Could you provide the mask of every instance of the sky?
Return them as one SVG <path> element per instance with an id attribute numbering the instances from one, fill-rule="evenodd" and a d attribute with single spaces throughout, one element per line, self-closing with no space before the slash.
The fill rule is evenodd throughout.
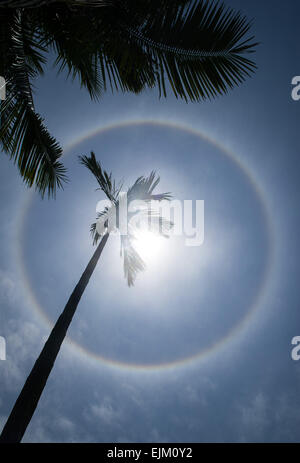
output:
<path id="1" fill-rule="evenodd" d="M 299 127 L 300 103 L 291 98 L 291 79 L 299 74 L 298 21 L 300 6 L 296 0 L 252 1 L 227 0 L 226 5 L 242 11 L 253 20 L 253 31 L 260 44 L 255 55 L 258 69 L 253 77 L 224 96 L 212 101 L 186 104 L 169 93 L 168 99 L 159 99 L 157 90 L 148 90 L 139 95 L 106 92 L 99 102 L 91 102 L 86 92 L 49 66 L 45 75 L 36 82 L 35 102 L 49 129 L 64 147 L 64 162 L 71 180 L 64 191 L 59 191 L 56 200 L 44 200 L 24 186 L 14 166 L 3 153 L 0 159 L 0 218 L 0 335 L 6 340 L 6 360 L 0 360 L 0 430 L 3 425 L 51 329 L 93 253 L 89 227 L 95 218 L 97 202 L 103 198 L 92 175 L 78 162 L 78 156 L 94 151 L 104 167 L 127 187 L 140 175 L 148 175 L 153 168 L 162 177 L 157 192 L 171 191 L 175 198 L 182 200 L 205 200 L 205 233 L 203 245 L 196 247 L 185 246 L 183 237 L 160 238 L 153 248 L 142 249 L 148 268 L 138 276 L 134 287 L 128 288 L 124 277 L 118 237 L 110 237 L 80 304 L 23 442 L 300 442 L 300 362 L 291 359 L 292 338 L 300 335 L 299 242 Z"/>

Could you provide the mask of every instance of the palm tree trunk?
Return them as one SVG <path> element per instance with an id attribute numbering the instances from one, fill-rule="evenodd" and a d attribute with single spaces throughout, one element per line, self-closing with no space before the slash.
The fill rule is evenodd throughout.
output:
<path id="1" fill-rule="evenodd" d="M 70 297 L 62 313 L 58 319 L 47 340 L 40 355 L 35 363 L 33 368 L 27 379 L 23 388 L 4 427 L 0 436 L 0 443 L 20 443 L 37 406 L 39 400 L 55 362 L 57 356 L 79 302 L 93 272 L 108 238 L 109 234 L 106 234 L 102 239 L 92 257 Z"/>

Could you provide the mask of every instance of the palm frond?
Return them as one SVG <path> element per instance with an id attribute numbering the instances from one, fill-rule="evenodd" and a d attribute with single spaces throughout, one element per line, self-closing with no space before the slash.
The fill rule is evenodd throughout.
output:
<path id="1" fill-rule="evenodd" d="M 146 230 L 152 233 L 157 234 L 166 238 L 170 238 L 168 234 L 174 226 L 174 222 L 165 218 L 162 214 L 162 211 L 149 208 L 145 210 L 145 209 L 138 211 L 140 212 L 135 213 L 134 222 L 135 223 L 138 221 L 139 228 L 141 231 Z M 129 227 L 130 225 L 130 213 L 129 215 Z M 134 235 L 134 229 L 130 232 Z"/>
<path id="2" fill-rule="evenodd" d="M 0 0 L 0 7 L 7 8 L 37 8 L 46 7 L 52 4 L 60 2 L 61 3 L 65 2 L 65 4 L 71 8 L 80 7 L 80 6 L 85 7 L 89 6 L 90 7 L 99 7 L 110 6 L 114 4 L 114 0 Z"/>
<path id="3" fill-rule="evenodd" d="M 92 98 L 97 99 L 109 84 L 111 89 L 138 93 L 147 88 L 158 87 L 160 96 L 167 96 L 168 85 L 177 98 L 182 98 L 188 101 L 198 101 L 224 94 L 253 74 L 256 68 L 255 62 L 249 59 L 244 55 L 254 52 L 257 45 L 250 34 L 251 22 L 239 12 L 226 8 L 222 3 L 205 0 L 160 0 L 133 2 L 129 0 L 113 0 L 101 8 L 72 2 L 72 7 L 63 3 L 35 10 L 43 36 L 42 44 L 52 47 L 57 55 L 56 63 L 60 71 L 66 69 L 70 78 L 78 77 L 82 86 L 86 87 Z"/>
<path id="4" fill-rule="evenodd" d="M 58 0 L 1 0 L 0 5 L 0 7 L 7 8 L 34 8 L 44 6 L 47 4 L 56 2 Z"/>
<path id="5" fill-rule="evenodd" d="M 96 222 L 92 224 L 90 228 L 90 232 L 92 236 L 93 240 L 93 245 L 96 245 L 101 237 L 103 236 L 99 234 L 97 230 L 97 222 Z M 97 221 L 101 218 L 102 218 L 108 215 L 108 208 L 106 207 L 105 209 L 97 214 Z"/>
<path id="6" fill-rule="evenodd" d="M 88 12 L 88 8 L 75 9 L 74 11 L 70 10 L 67 5 L 61 4 L 55 7 L 44 8 L 35 12 L 36 20 L 42 33 L 42 37 L 41 41 L 42 45 L 53 50 L 57 57 L 54 64 L 58 69 L 58 73 L 67 70 L 67 76 L 74 80 L 78 78 L 81 86 L 87 89 L 92 99 L 97 100 L 102 94 L 105 86 L 102 74 L 102 67 L 98 57 L 98 51 L 95 46 L 96 32 L 94 24 L 94 20 Z"/>
<path id="7" fill-rule="evenodd" d="M 133 242 L 136 238 L 135 235 L 136 229 L 131 225 L 133 217 L 135 225 L 139 222 L 147 222 L 150 226 L 150 231 L 154 231 L 166 237 L 168 232 L 173 227 L 173 223 L 161 216 L 161 213 L 148 207 L 146 208 L 140 208 L 133 212 L 128 212 L 128 234 L 124 236 L 121 236 L 121 255 L 123 255 L 124 261 L 124 273 L 129 286 L 133 285 L 138 273 L 144 270 L 146 266 L 145 264 L 134 247 Z M 156 175 L 155 171 L 152 171 L 148 177 L 140 176 L 128 190 L 127 193 L 128 206 L 132 200 L 139 200 L 147 202 L 154 200 L 162 201 L 163 200 L 168 200 L 172 197 L 170 193 L 154 194 L 152 193 L 159 183 L 160 177 Z"/>
<path id="8" fill-rule="evenodd" d="M 159 201 L 171 199 L 170 193 L 152 194 L 159 183 L 160 177 L 156 175 L 155 171 L 152 171 L 148 177 L 140 176 L 128 190 L 126 201 L 123 203 L 123 196 L 119 194 L 121 187 L 117 188 L 114 180 L 112 180 L 112 173 L 108 174 L 101 166 L 97 160 L 94 152 L 91 152 L 90 156 L 79 156 L 80 163 L 89 169 L 95 177 L 101 189 L 106 195 L 112 203 L 111 207 L 105 207 L 105 209 L 97 214 L 97 221 L 91 225 L 90 230 L 93 240 L 93 244 L 96 245 L 103 234 L 108 233 L 111 227 L 119 228 L 119 214 L 122 207 L 127 207 L 127 234 L 120 234 L 121 246 L 120 254 L 123 259 L 124 274 L 129 287 L 133 285 L 138 273 L 144 270 L 146 266 L 144 262 L 134 247 L 133 242 L 136 238 L 136 233 L 143 223 L 152 231 L 166 237 L 173 226 L 173 222 L 163 217 L 160 210 L 153 209 L 150 201 L 153 200 Z M 139 207 L 134 211 L 129 211 L 128 206 L 132 200 L 140 200 L 147 203 L 147 207 Z M 109 223 L 112 218 L 112 210 L 116 215 L 115 224 Z M 102 233 L 98 232 L 100 227 Z M 97 223 L 100 219 L 101 223 Z"/>
<path id="9" fill-rule="evenodd" d="M 128 203 L 135 200 L 140 200 L 144 201 L 157 200 L 159 201 L 164 200 L 170 200 L 171 196 L 170 192 L 163 193 L 155 195 L 153 195 L 153 191 L 160 182 L 160 177 L 156 175 L 155 171 L 152 171 L 148 177 L 140 176 L 135 182 L 127 191 Z"/>
<path id="10" fill-rule="evenodd" d="M 23 12 L 23 16 L 19 14 L 19 24 L 15 24 L 12 39 L 14 38 L 14 34 L 18 31 L 19 35 L 22 34 L 22 42 L 20 42 L 21 49 L 19 49 L 18 55 L 24 54 L 24 59 L 27 68 L 28 74 L 31 78 L 36 77 L 44 74 L 44 66 L 46 63 L 46 57 L 47 49 L 41 44 L 40 39 L 40 32 L 38 27 L 36 23 L 32 20 L 32 16 L 28 11 L 25 15 Z"/>
<path id="11" fill-rule="evenodd" d="M 241 55 L 253 52 L 258 44 L 254 42 L 254 36 L 248 36 L 251 24 L 242 14 L 227 8 L 222 3 L 203 0 L 191 0 L 188 5 L 184 2 L 175 5 L 170 2 L 164 4 L 164 8 L 157 9 L 155 14 L 145 15 L 145 19 L 141 21 L 140 10 L 135 16 L 129 2 L 124 2 L 127 16 L 121 24 L 124 36 L 128 33 L 131 45 L 136 43 L 146 54 L 150 55 L 156 68 L 156 81 L 161 95 L 167 96 L 166 86 L 167 80 L 176 96 L 186 100 L 197 101 L 227 93 L 228 89 L 240 84 L 256 70 L 255 62 Z"/>
<path id="12" fill-rule="evenodd" d="M 9 96 L 1 105 L 1 117 L 0 140 L 3 149 L 14 161 L 18 165 L 19 171 L 26 185 L 30 187 L 34 185 L 43 197 L 46 193 L 50 196 L 55 196 L 56 192 L 56 188 L 63 188 L 63 183 L 67 181 L 66 170 L 59 160 L 62 154 L 62 150 L 57 142 L 49 133 L 45 127 L 42 119 L 27 102 Z"/>
<path id="13" fill-rule="evenodd" d="M 131 241 L 135 238 L 131 235 L 123 236 L 121 238 L 121 247 L 123 255 L 123 261 L 124 275 L 127 281 L 128 287 L 133 286 L 138 273 L 145 270 L 146 266 L 144 262 L 135 249 Z"/>
<path id="14" fill-rule="evenodd" d="M 67 181 L 66 170 L 59 161 L 62 154 L 62 150 L 58 143 L 50 134 L 46 128 L 40 115 L 35 112 L 31 88 L 30 77 L 41 71 L 44 60 L 41 54 L 42 49 L 34 46 L 32 31 L 23 26 L 24 21 L 19 10 L 9 15 L 10 22 L 7 26 L 6 33 L 10 32 L 9 45 L 5 59 L 8 65 L 5 73 L 7 97 L 1 106 L 1 117 L 0 142 L 3 149 L 17 164 L 21 175 L 25 183 L 30 187 L 35 186 L 42 196 L 47 192 L 49 196 L 55 196 L 57 187 L 62 188 L 63 183 Z"/>
<path id="15" fill-rule="evenodd" d="M 143 222 L 147 222 L 146 229 L 163 237 L 168 238 L 168 233 L 173 226 L 173 223 L 163 217 L 156 211 L 151 210 L 145 211 L 143 210 L 138 213 L 141 224 L 141 228 L 132 227 L 129 218 L 128 229 L 128 235 L 121 235 L 121 255 L 123 258 L 124 275 L 127 280 L 128 286 L 133 286 L 139 272 L 143 271 L 147 268 L 145 263 L 136 250 L 134 246 L 134 241 L 137 239 L 136 234 L 138 230 L 142 232 L 143 228 Z"/>
<path id="16" fill-rule="evenodd" d="M 111 201 L 115 204 L 117 199 L 116 196 L 118 189 L 115 184 L 112 180 L 112 173 L 108 174 L 107 172 L 103 170 L 100 164 L 97 160 L 94 152 L 92 150 L 89 157 L 85 155 L 83 156 L 79 156 L 80 163 L 89 169 L 92 173 L 96 179 L 101 189 Z"/>

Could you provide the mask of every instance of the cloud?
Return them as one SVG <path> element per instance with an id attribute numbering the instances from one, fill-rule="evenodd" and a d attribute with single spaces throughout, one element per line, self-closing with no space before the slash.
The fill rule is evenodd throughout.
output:
<path id="1" fill-rule="evenodd" d="M 73 432 L 75 428 L 75 424 L 69 419 L 65 417 L 61 416 L 56 420 L 55 426 L 59 429 L 65 433 L 69 433 L 68 434 Z"/>
<path id="2" fill-rule="evenodd" d="M 31 422 L 23 438 L 23 442 L 38 443 L 67 442 L 85 441 L 85 433 L 84 429 L 74 423 L 70 418 L 55 411 L 49 409 L 48 401 L 46 401 L 47 406 L 39 408 Z"/>
<path id="3" fill-rule="evenodd" d="M 11 392 L 19 389 L 20 385 L 29 371 L 28 370 L 35 360 L 38 354 L 42 344 L 42 333 L 39 327 L 29 321 L 20 320 L 12 318 L 6 325 L 4 335 L 6 342 L 6 361 L 1 364 L 1 369 L 2 373 L 0 382 L 2 386 Z"/>
<path id="4" fill-rule="evenodd" d="M 18 296 L 16 281 L 13 279 L 11 274 L 0 269 L 0 299 L 1 303 L 6 303 L 15 304 L 17 300 Z"/>
<path id="5" fill-rule="evenodd" d="M 90 412 L 92 417 L 94 417 L 101 422 L 108 425 L 114 425 L 121 419 L 122 415 L 121 411 L 116 408 L 112 403 L 112 401 L 109 397 L 105 397 L 100 404 L 92 404 L 90 407 Z"/>
<path id="6" fill-rule="evenodd" d="M 267 426 L 269 422 L 267 415 L 268 401 L 265 395 L 260 391 L 254 398 L 249 405 L 241 408 L 241 423 L 244 429 L 247 429 L 253 436 L 262 437 Z"/>

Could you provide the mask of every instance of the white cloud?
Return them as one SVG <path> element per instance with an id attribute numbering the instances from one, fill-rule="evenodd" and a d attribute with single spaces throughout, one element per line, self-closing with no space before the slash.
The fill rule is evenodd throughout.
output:
<path id="1" fill-rule="evenodd" d="M 18 293 L 16 283 L 13 278 L 11 274 L 0 269 L 0 299 L 2 303 L 4 302 L 8 302 L 12 304 L 15 304 L 17 300 Z"/>
<path id="2" fill-rule="evenodd" d="M 39 353 L 41 346 L 42 337 L 40 329 L 32 322 L 14 319 L 10 319 L 5 328 L 6 352 L 6 361 L 1 364 L 1 382 L 4 387 L 11 391 L 19 388 L 20 384 L 19 383 L 25 379 L 24 375 L 26 375 L 28 364 L 28 362 L 34 362 L 36 357 Z"/>
<path id="3" fill-rule="evenodd" d="M 65 417 L 61 416 L 56 420 L 55 425 L 56 426 L 61 430 L 64 432 L 69 433 L 73 432 L 75 428 L 75 426 L 73 422 L 69 419 Z"/>
<path id="4" fill-rule="evenodd" d="M 243 405 L 238 405 L 239 413 L 239 417 L 238 421 L 240 436 L 239 440 L 243 442 L 249 442 L 264 441 L 264 437 L 266 433 L 270 420 L 268 413 L 269 410 L 268 399 L 263 392 L 259 392 L 251 400 L 249 404 Z"/>
<path id="5" fill-rule="evenodd" d="M 93 416 L 97 419 L 101 421 L 106 424 L 113 425 L 120 419 L 122 415 L 120 410 L 117 410 L 112 404 L 111 398 L 105 397 L 101 403 L 99 404 L 93 404 L 90 406 L 90 410 Z"/>

